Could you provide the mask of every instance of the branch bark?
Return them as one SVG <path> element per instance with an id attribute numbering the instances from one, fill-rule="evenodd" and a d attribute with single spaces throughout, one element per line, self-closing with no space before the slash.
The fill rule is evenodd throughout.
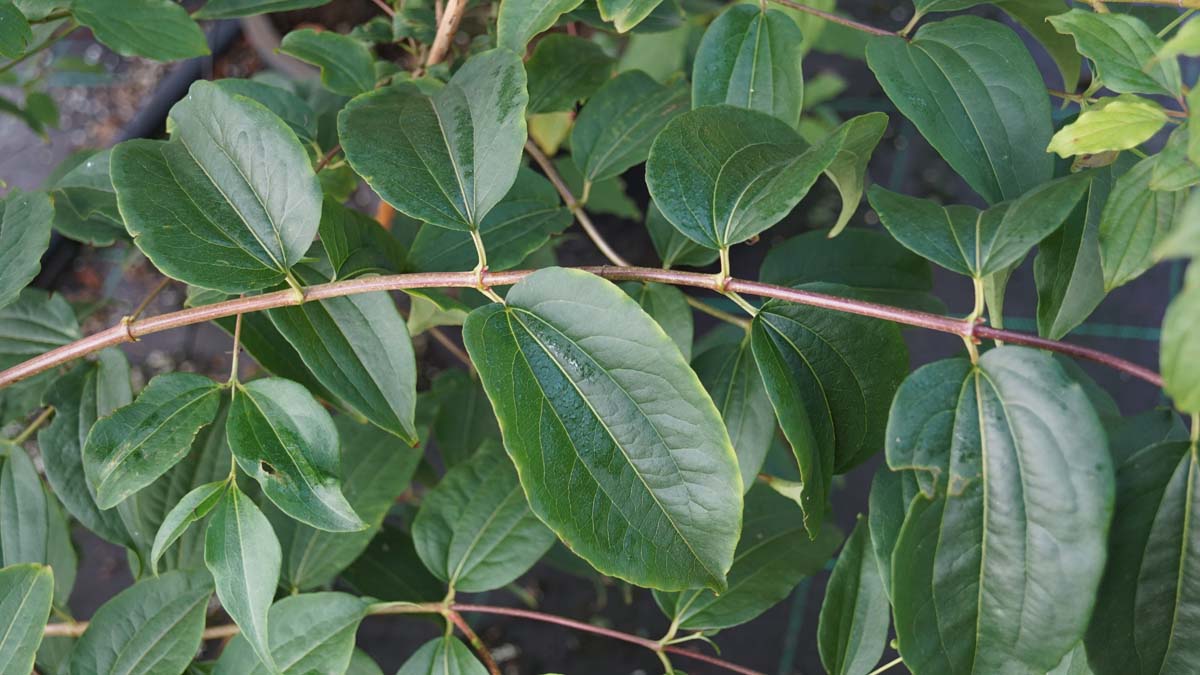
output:
<path id="1" fill-rule="evenodd" d="M 425 63 L 426 68 L 442 62 L 448 53 L 450 45 L 467 8 L 467 0 L 449 0 L 440 21 L 436 35 Z"/>

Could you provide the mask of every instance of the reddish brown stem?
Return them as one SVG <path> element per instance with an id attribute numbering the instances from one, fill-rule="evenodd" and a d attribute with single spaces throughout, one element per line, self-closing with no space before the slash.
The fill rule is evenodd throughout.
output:
<path id="1" fill-rule="evenodd" d="M 384 0 L 371 0 L 375 5 L 389 17 L 395 17 L 395 12 L 393 8 Z"/>
<path id="2" fill-rule="evenodd" d="M 491 675 L 501 675 L 501 671 L 486 646 L 469 625 L 457 611 L 449 610 L 444 615 L 460 630 L 483 661 L 488 670 Z"/>
<path id="3" fill-rule="evenodd" d="M 828 12 L 824 11 L 790 0 L 771 0 L 771 1 L 823 19 L 827 21 L 835 23 L 870 34 L 881 36 L 898 36 L 898 33 L 879 28 Z"/>
<path id="4" fill-rule="evenodd" d="M 330 148 L 319 160 L 314 167 L 314 172 L 319 173 L 328 166 L 332 159 L 341 149 L 340 143 Z"/>
<path id="5" fill-rule="evenodd" d="M 725 289 L 735 293 L 778 299 L 805 305 L 865 316 L 956 335 L 970 339 L 983 338 L 1036 347 L 1094 361 L 1161 387 L 1162 379 L 1157 373 L 1105 352 L 1013 331 L 1001 330 L 946 316 L 735 278 L 728 280 Z M 109 347 L 133 341 L 146 335 L 244 313 L 298 304 L 302 302 L 295 290 L 290 289 L 167 313 L 117 325 L 27 360 L 0 373 L 0 388 Z M 386 275 L 333 282 L 305 288 L 303 301 L 309 301 L 372 292 L 419 288 L 476 287 L 478 280 L 473 271 Z M 618 281 L 648 281 L 720 291 L 715 275 L 674 270 L 638 267 L 599 266 L 579 268 L 607 279 Z M 483 281 L 486 286 L 513 285 L 535 270 L 484 272 Z"/>

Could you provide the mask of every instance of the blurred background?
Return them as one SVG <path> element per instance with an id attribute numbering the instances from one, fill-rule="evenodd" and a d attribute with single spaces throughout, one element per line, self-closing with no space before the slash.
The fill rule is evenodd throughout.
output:
<path id="1" fill-rule="evenodd" d="M 0 114 L 0 192 L 41 187 L 61 161 L 80 148 L 104 148 L 127 138 L 162 136 L 166 113 L 194 80 L 249 76 L 269 70 L 288 78 L 312 78 L 311 68 L 274 52 L 281 34 L 309 24 L 344 33 L 381 12 L 370 0 L 337 0 L 322 8 L 205 25 L 214 56 L 171 64 L 118 57 L 79 30 L 21 71 L 24 78 L 46 68 L 48 99 L 27 101 L 12 72 L 0 76 L 0 94 L 35 112 L 41 135 L 16 116 Z M 814 46 L 803 63 L 810 96 L 827 98 L 805 113 L 828 121 L 872 111 L 888 112 L 892 122 L 870 165 L 870 181 L 910 195 L 978 205 L 978 199 L 908 123 L 897 115 L 861 58 L 865 35 L 812 21 L 806 40 Z M 654 656 L 636 647 L 540 624 L 477 615 L 469 618 L 507 672 L 605 675 L 662 672 Z M 573 573 L 570 564 L 542 563 L 511 588 L 471 597 L 469 601 L 537 607 L 542 610 L 657 638 L 668 626 L 648 591 Z M 86 334 L 105 327 L 127 314 L 157 285 L 160 277 L 134 248 L 122 245 L 96 250 L 56 237 L 34 285 L 63 293 L 75 303 L 110 302 L 96 307 L 83 327 Z M 791 597 L 754 622 L 716 636 L 723 658 L 770 674 L 822 673 L 814 635 L 827 572 L 802 583 Z M 1162 265 L 1113 293 L 1068 339 L 1157 370 L 1159 329 L 1165 306 L 1181 285 L 1182 263 Z M 187 370 L 218 375 L 228 371 L 230 340 L 218 327 L 201 325 L 154 335 L 123 348 L 134 364 L 135 390 L 160 371 Z M 640 166 L 624 176 L 625 192 L 596 197 L 594 216 L 607 239 L 634 264 L 660 265 L 643 224 L 648 199 Z M 131 581 L 124 552 L 77 527 L 80 572 L 70 606 L 81 620 Z M 768 231 L 759 243 L 734 249 L 734 275 L 754 279 L 767 249 L 791 236 L 833 224 L 841 201 L 835 190 L 823 180 L 784 223 Z M 664 32 L 636 36 L 620 67 L 646 69 L 659 76 L 690 71 L 690 56 L 704 27 L 684 23 Z M 393 672 L 420 643 L 440 633 L 440 625 L 412 618 L 375 617 L 364 622 L 358 640 L 386 672 Z M 1139 380 L 1085 363 L 1080 365 L 1115 399 L 1123 414 L 1138 413 L 1165 403 L 1159 391 Z M 1005 328 L 1035 332 L 1036 296 L 1030 257 L 1011 279 L 1004 311 Z M 834 497 L 837 520 L 847 534 L 866 505 L 868 485 L 881 457 L 842 477 Z M 909 21 L 911 6 L 883 0 L 841 0 L 836 11 L 877 26 L 896 30 Z M 913 367 L 956 353 L 962 343 L 953 335 L 907 331 Z M 970 311 L 971 289 L 968 279 L 934 268 L 934 290 L 953 315 Z M 598 264 L 604 260 L 576 227 L 554 240 L 554 254 L 562 265 Z M 424 334 L 415 338 L 424 389 L 438 371 L 458 365 L 451 354 Z M 185 287 L 173 283 L 153 301 L 146 313 L 169 311 L 182 305 Z M 1053 88 L 1061 79 L 1047 54 L 1018 27 Z M 1174 9 L 1137 10 L 1155 30 L 1179 15 Z M 353 197 L 354 206 L 373 214 L 377 200 L 362 186 Z M 0 424 L 22 413 L 0 391 Z M 879 227 L 864 201 L 851 225 Z M 697 340 L 715 326 L 707 316 L 696 315 Z M 676 664 L 693 674 L 711 671 L 682 659 Z M 976 13 L 1011 24 L 1001 13 L 983 9 Z M 398 505 L 393 522 L 403 528 L 406 508 Z M 1185 63 L 1185 82 L 1194 80 L 1196 63 Z M 1061 120 L 1075 113 L 1068 108 L 1055 110 Z M 813 0 L 814 5 L 828 8 L 833 0 Z"/>

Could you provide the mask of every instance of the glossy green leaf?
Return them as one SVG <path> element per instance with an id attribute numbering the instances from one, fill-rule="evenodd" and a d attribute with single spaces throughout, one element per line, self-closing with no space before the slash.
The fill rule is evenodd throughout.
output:
<path id="1" fill-rule="evenodd" d="M 1099 228 L 1100 216 L 1114 181 L 1109 168 L 1093 170 L 1085 197 L 1078 203 L 1061 228 L 1053 232 L 1040 243 L 1034 263 L 1034 274 L 1038 292 L 1037 321 L 1039 334 L 1050 339 L 1060 339 L 1083 322 L 1102 301 L 1106 293 L 1100 259 Z"/>
<path id="2" fill-rule="evenodd" d="M 1156 192 L 1148 189 L 1159 157 L 1153 156 L 1140 161 L 1116 180 L 1101 214 L 1099 229 L 1100 252 L 1106 290 L 1112 290 L 1138 277 L 1155 263 L 1154 250 L 1165 237 L 1186 198 L 1186 192 Z"/>
<path id="3" fill-rule="evenodd" d="M 665 591 L 702 586 L 724 590 L 726 573 L 732 561 L 741 514 L 741 480 L 728 435 L 712 401 L 667 335 L 617 286 L 581 271 L 552 268 L 537 271 L 509 289 L 505 305 L 492 304 L 472 312 L 464 327 L 465 342 L 499 418 L 506 446 L 516 465 L 533 511 L 579 554 L 601 572 Z"/>
<path id="4" fill-rule="evenodd" d="M 140 250 L 165 274 L 190 284 L 236 294 L 282 283 L 290 267 L 302 258 L 318 229 L 322 192 L 306 153 L 292 130 L 264 106 L 243 96 L 231 94 L 209 81 L 193 83 L 188 95 L 171 109 L 172 136 L 170 141 L 135 140 L 120 144 L 112 152 L 111 171 L 120 210 Z"/>
<path id="5" fill-rule="evenodd" d="M 54 199 L 54 229 L 67 238 L 95 246 L 108 246 L 119 240 L 127 240 L 129 236 L 117 205 L 116 195 L 110 176 L 110 149 L 81 157 L 78 163 L 52 182 L 47 180 L 47 187 L 51 188 Z"/>
<path id="6" fill-rule="evenodd" d="M 887 641 L 890 621 L 890 607 L 873 546 L 868 522 L 860 515 L 857 525 L 839 554 L 827 587 L 820 613 L 818 644 L 821 660 L 829 673 L 837 675 L 866 675 L 874 670 L 880 659 Z"/>
<path id="7" fill-rule="evenodd" d="M 664 268 L 683 266 L 703 267 L 716 261 L 719 255 L 717 251 L 698 244 L 678 230 L 670 223 L 652 201 L 647 207 L 646 224 L 652 243 L 662 262 Z"/>
<path id="8" fill-rule="evenodd" d="M 0 625 L 3 629 L 3 636 L 0 640 L 0 671 L 19 673 L 33 672 L 35 653 L 42 642 L 44 626 L 50 613 L 54 582 L 53 571 L 48 567 L 35 564 L 8 565 L 0 570 Z"/>
<path id="9" fill-rule="evenodd" d="M 445 86 L 430 97 L 408 84 L 386 88 L 354 98 L 339 115 L 338 132 L 349 163 L 382 198 L 407 215 L 442 227 L 464 231 L 478 228 L 490 211 L 501 201 L 515 180 L 526 138 L 525 110 L 527 101 L 525 73 L 519 56 L 505 49 L 496 49 L 472 56 Z"/>
<path id="10" fill-rule="evenodd" d="M 91 30 L 97 40 L 117 53 L 127 56 L 141 56 L 161 61 L 170 61 L 209 54 L 209 49 L 203 32 L 182 6 L 171 0 L 87 0 L 87 2 L 71 2 L 71 14 L 79 23 Z"/>
<path id="11" fill-rule="evenodd" d="M 753 357 L 749 339 L 738 342 L 722 344 L 703 351 L 692 362 L 693 368 L 716 404 L 729 433 L 738 460 L 744 491 L 749 491 L 754 484 L 770 447 L 776 424 L 767 393 Z"/>
<path id="12" fill-rule="evenodd" d="M 1016 198 L 1052 178 L 1053 159 L 1043 152 L 1052 134 L 1050 106 L 1039 71 L 1018 36 L 1003 24 L 971 16 L 961 16 L 924 25 L 910 42 L 898 37 L 873 38 L 867 49 L 868 63 L 891 100 L 960 176 L 990 204 Z"/>
<path id="13" fill-rule="evenodd" d="M 530 510 L 516 472 L 507 456 L 496 446 L 490 445 L 476 453 L 471 459 L 452 468 L 425 497 L 413 523 L 412 533 L 416 551 L 429 570 L 456 590 L 466 592 L 481 592 L 502 587 L 523 574 L 546 553 L 555 540 L 554 535 Z"/>
<path id="14" fill-rule="evenodd" d="M 55 408 L 54 418 L 38 433 L 38 444 L 47 481 L 72 516 L 91 531 L 114 544 L 133 545 L 132 540 L 117 512 L 101 510 L 87 485 L 83 461 L 83 449 L 92 426 L 99 420 L 131 402 L 130 371 L 128 362 L 119 350 L 108 349 L 101 352 L 96 362 L 84 363 L 56 380 L 46 392 L 42 402 Z"/>
<path id="15" fill-rule="evenodd" d="M 199 649 L 209 600 L 213 589 L 211 580 L 202 572 L 170 572 L 160 576 L 147 578 L 126 589 L 101 606 L 73 650 L 70 662 L 70 672 L 74 675 L 106 675 L 119 673 L 131 675 L 148 675 L 183 672 Z"/>
<path id="16" fill-rule="evenodd" d="M 316 7 L 329 3 L 331 0 L 208 0 L 195 14 L 196 18 L 205 19 L 233 18 Z"/>
<path id="17" fill-rule="evenodd" d="M 342 575 L 341 579 L 346 582 L 360 594 L 384 601 L 435 602 L 444 599 L 447 591 L 445 584 L 429 572 L 417 554 L 412 538 L 407 532 L 386 523 L 367 548 Z"/>
<path id="18" fill-rule="evenodd" d="M 1184 290 L 1171 301 L 1164 319 L 1160 349 L 1160 365 L 1164 382 L 1164 390 L 1174 401 L 1176 408 L 1187 413 L 1200 412 L 1200 287 L 1192 287 Z"/>
<path id="19" fill-rule="evenodd" d="M 845 138 L 834 159 L 825 171 L 825 175 L 834 183 L 842 198 L 842 206 L 838 218 L 828 236 L 834 237 L 843 231 L 858 208 L 864 189 L 868 161 L 887 128 L 888 118 L 885 113 L 868 113 L 851 119 L 846 124 Z"/>
<path id="20" fill-rule="evenodd" d="M 98 421 L 89 433 L 83 449 L 83 465 L 88 484 L 100 509 L 109 509 L 151 483 L 186 455 L 200 429 L 212 422 L 218 410 L 222 387 L 207 377 L 186 373 L 168 373 L 154 378 L 132 403 L 117 410 L 110 416 Z"/>
<path id="21" fill-rule="evenodd" d="M 172 510 L 191 492 L 202 485 L 227 479 L 233 461 L 226 442 L 226 425 L 230 401 L 228 391 L 221 395 L 220 407 L 212 423 L 200 430 L 185 457 L 158 479 L 117 506 L 116 510 L 130 536 L 138 559 L 130 559 L 136 574 L 143 575 L 148 572 L 155 538 Z M 195 527 L 184 531 L 175 544 L 165 548 L 159 565 L 159 569 L 197 569 L 203 567 L 204 527 Z"/>
<path id="22" fill-rule="evenodd" d="M 572 160 L 587 181 L 595 182 L 618 176 L 631 167 L 646 161 L 652 141 L 673 118 L 688 109 L 688 90 L 682 82 L 663 85 L 638 69 L 622 73 L 609 81 L 591 96 L 577 118 L 571 132 Z"/>
<path id="23" fill-rule="evenodd" d="M 343 279 L 370 273 L 398 273 L 402 271 L 406 254 L 404 246 L 375 220 L 364 214 L 342 205 L 331 199 L 324 199 L 319 230 L 321 244 L 332 267 L 336 278 Z"/>
<path id="24" fill-rule="evenodd" d="M 52 524 L 50 510 L 55 508 L 43 487 L 36 468 L 29 456 L 21 447 L 6 440 L 0 440 L 0 538 L 0 554 L 4 566 L 26 563 L 51 564 L 50 545 Z"/>
<path id="25" fill-rule="evenodd" d="M 931 294 L 933 283 L 930 265 L 925 259 L 911 252 L 886 233 L 862 228 L 849 228 L 833 239 L 828 238 L 831 231 L 819 230 L 798 235 L 772 247 L 764 260 L 759 273 L 759 281 L 784 286 L 796 286 L 812 282 L 831 282 L 851 287 L 864 296 L 880 303 L 944 313 L 944 304 Z"/>
<path id="26" fill-rule="evenodd" d="M 1119 93 L 1139 93 L 1178 96 L 1181 89 L 1181 79 L 1178 64 L 1174 59 L 1154 60 L 1163 43 L 1145 23 L 1133 16 L 1116 13 L 1103 14 L 1080 9 L 1073 10 L 1048 18 L 1049 23 L 1061 33 L 1073 36 L 1079 53 L 1091 60 L 1096 69 L 1098 78 L 1106 88 Z"/>
<path id="27" fill-rule="evenodd" d="M 29 22 L 23 13 L 9 0 L 0 0 L 0 56 L 10 59 L 15 59 L 23 55 L 29 43 L 33 37 Z"/>
<path id="28" fill-rule="evenodd" d="M 418 649 L 401 667 L 396 675 L 487 675 L 487 671 L 475 658 L 469 648 L 453 637 L 448 636 L 431 640 Z"/>
<path id="29" fill-rule="evenodd" d="M 799 501 L 809 535 L 816 538 L 823 522 L 832 477 L 863 462 L 882 448 L 888 408 L 897 387 L 908 371 L 908 353 L 899 329 L 895 324 L 779 301 L 766 302 L 752 322 L 752 343 L 754 356 L 773 407 L 794 454 L 803 486 Z M 828 284 L 808 284 L 804 288 L 846 297 L 855 294 L 851 288 Z"/>
<path id="30" fill-rule="evenodd" d="M 1187 638 L 1200 628 L 1200 592 L 1194 553 L 1200 538 L 1200 462 L 1194 442 L 1167 442 L 1147 446 L 1125 460 L 1118 468 L 1116 508 L 1108 550 L 1109 564 L 1097 595 L 1097 604 L 1085 640 L 1092 667 L 1100 675 L 1134 675 L 1185 672 L 1200 658 L 1195 642 Z"/>
<path id="31" fill-rule="evenodd" d="M 684 235 L 705 246 L 718 249 L 740 243 L 777 223 L 790 212 L 835 157 L 840 145 L 838 133 L 816 146 L 809 147 L 789 125 L 765 113 L 724 105 L 702 107 L 678 116 L 667 125 L 654 141 L 646 168 L 647 186 L 658 208 Z"/>
<path id="32" fill-rule="evenodd" d="M 345 498 L 340 486 L 339 441 L 336 427 L 328 413 L 303 386 L 287 380 L 272 378 L 236 385 L 227 426 L 228 444 L 242 470 L 257 480 L 268 498 L 285 513 L 316 528 L 335 532 L 360 530 L 367 527 Z"/>
<path id="33" fill-rule="evenodd" d="M 0 307 L 15 301 L 24 287 L 31 282 L 41 269 L 40 261 L 49 244 L 50 225 L 54 218 L 54 208 L 49 199 L 44 193 L 26 193 L 18 191 L 13 192 L 6 198 L 0 201 Z M 0 16 L 0 25 L 5 20 Z"/>
<path id="34" fill-rule="evenodd" d="M 547 243 L 551 236 L 559 234 L 573 222 L 573 216 L 563 204 L 555 188 L 547 179 L 528 168 L 522 166 L 510 191 L 483 220 L 479 230 L 487 251 L 489 270 L 500 271 L 518 266 L 532 253 Z M 474 244 L 467 233 L 426 225 L 418 231 L 408 254 L 408 266 L 416 271 L 459 271 L 471 269 L 478 259 Z"/>
<path id="35" fill-rule="evenodd" d="M 319 67 L 322 84 L 332 92 L 346 96 L 353 96 L 373 90 L 375 79 L 372 54 L 366 45 L 357 39 L 331 31 L 319 31 L 309 28 L 289 32 L 281 41 L 279 51 Z"/>
<path id="36" fill-rule="evenodd" d="M 208 515 L 224 496 L 228 483 L 223 480 L 202 485 L 188 493 L 168 512 L 155 536 L 150 557 L 150 569 L 156 572 L 159 561 L 166 550 L 179 539 L 190 526 Z"/>
<path id="37" fill-rule="evenodd" d="M 471 457 L 487 439 L 500 439 L 500 431 L 496 419 L 483 388 L 478 380 L 457 369 L 451 369 L 440 374 L 433 382 L 433 393 L 440 403 L 433 422 L 433 434 L 439 454 L 446 466 L 453 466 Z"/>
<path id="38" fill-rule="evenodd" d="M 803 526 L 802 517 L 794 503 L 765 486 L 759 486 L 747 492 L 741 537 L 728 576 L 729 588 L 718 595 L 707 589 L 695 589 L 674 593 L 655 592 L 655 600 L 667 615 L 683 630 L 715 631 L 751 621 L 787 597 L 802 579 L 820 572 L 832 556 L 843 537 L 831 524 L 824 526 L 815 540 L 810 540 Z"/>
<path id="39" fill-rule="evenodd" d="M 375 424 L 412 444 L 417 440 L 413 419 L 416 399 L 416 363 L 405 322 L 388 293 L 380 292 L 344 296 L 269 310 L 268 314 L 276 329 L 288 340 L 317 379 L 340 400 Z M 322 283 L 321 275 L 313 268 L 301 265 L 293 271 L 304 284 Z"/>
<path id="40" fill-rule="evenodd" d="M 281 556 L 279 543 L 267 519 L 252 501 L 233 484 L 211 516 L 206 533 L 204 553 L 205 563 L 212 575 L 217 595 L 224 609 L 240 628 L 241 634 L 249 643 L 259 658 L 270 666 L 274 666 L 268 640 L 268 615 L 279 579 Z"/>
<path id="41" fill-rule="evenodd" d="M 561 16 L 582 4 L 582 0 L 503 0 L 499 4 L 496 41 L 498 45 L 518 53 L 524 53 L 527 44 L 536 35 L 552 27 Z"/>
<path id="42" fill-rule="evenodd" d="M 1082 58 L 1076 49 L 1074 40 L 1069 36 L 1061 34 L 1047 21 L 1048 17 L 1063 13 L 1064 5 L 1058 0 L 999 0 L 996 4 L 1035 38 L 1043 47 L 1056 64 L 1065 90 L 1073 90 L 1079 79 L 1082 63 Z"/>
<path id="43" fill-rule="evenodd" d="M 595 0 L 601 18 L 614 24 L 618 32 L 625 33 L 636 26 L 649 16 L 664 0 Z"/>
<path id="44" fill-rule="evenodd" d="M 1065 158 L 1076 155 L 1091 154 L 1125 150 L 1135 148 L 1153 137 L 1168 121 L 1167 113 L 1152 100 L 1130 95 L 1123 95 L 1110 99 L 1084 112 L 1074 121 L 1063 127 L 1055 134 L 1046 150 Z"/>
<path id="45" fill-rule="evenodd" d="M 342 418 L 337 419 L 342 448 L 342 487 L 351 506 L 370 527 L 358 532 L 328 532 L 309 527 L 268 508 L 267 514 L 280 541 L 283 556 L 281 584 L 285 589 L 307 591 L 326 584 L 339 572 L 353 562 L 365 549 L 379 530 L 384 518 L 399 496 L 408 488 L 413 474 L 422 456 L 420 449 L 409 447 L 395 437 L 375 427 L 354 423 Z"/>
<path id="46" fill-rule="evenodd" d="M 385 675 L 380 668 L 366 653 L 359 649 L 354 649 L 352 653 L 351 659 L 345 675 Z"/>
<path id="47" fill-rule="evenodd" d="M 533 53 L 525 65 L 528 79 L 528 114 L 573 111 L 576 103 L 587 98 L 609 79 L 614 69 L 614 62 L 597 43 L 581 38 L 555 32 L 538 41 Z"/>
<path id="48" fill-rule="evenodd" d="M 887 460 L 893 470 L 914 470 L 926 496 L 912 501 L 892 557 L 892 599 L 900 652 L 912 671 L 934 673 L 1046 672 L 1055 667 L 1080 638 L 1090 618 L 1105 559 L 1104 549 L 1113 505 L 1113 476 L 1104 433 L 1088 396 L 1048 353 L 1008 345 L 987 351 L 976 366 L 963 357 L 936 362 L 914 372 L 897 391 L 887 432 Z"/>
<path id="49" fill-rule="evenodd" d="M 1200 193 L 1193 191 L 1176 210 L 1175 208 L 1174 223 L 1166 236 L 1161 239 L 1154 249 L 1153 254 L 1156 260 L 1171 258 L 1191 258 L 1200 257 Z M 1163 156 L 1159 154 L 1160 162 Z"/>
<path id="50" fill-rule="evenodd" d="M 242 636 L 235 637 L 224 650 L 212 675 L 268 675 L 277 672 L 287 675 L 307 675 L 311 673 L 346 673 L 354 650 L 354 638 L 360 622 L 366 615 L 367 604 L 361 599 L 344 593 L 322 592 L 285 597 L 271 606 L 269 616 L 270 646 L 278 670 L 270 669 L 263 665 L 248 641 Z"/>
<path id="51" fill-rule="evenodd" d="M 692 75 L 692 107 L 725 104 L 760 111 L 774 116 L 793 127 L 798 124 L 804 95 L 804 81 L 801 66 L 804 38 L 796 22 L 782 12 L 772 9 L 767 10 L 753 5 L 734 5 L 726 10 L 707 28 L 696 52 Z"/>
<path id="52" fill-rule="evenodd" d="M 220 88 L 231 94 L 247 97 L 261 104 L 283 120 L 302 142 L 315 142 L 317 135 L 317 121 L 315 112 L 309 103 L 287 89 L 253 80 L 234 78 L 228 78 L 214 81 Z"/>
<path id="53" fill-rule="evenodd" d="M 72 306 L 61 295 L 48 293 L 40 289 L 26 288 L 21 291 L 16 301 L 0 308 L 0 368 L 8 368 L 28 359 L 69 343 L 82 337 Z M 22 415 L 30 411 L 22 410 Z"/>
<path id="54" fill-rule="evenodd" d="M 912 471 L 892 471 L 884 462 L 876 472 L 870 487 L 868 516 L 871 544 L 879 573 L 885 592 L 891 597 L 892 555 L 909 506 L 921 490 Z"/>
<path id="55" fill-rule="evenodd" d="M 896 240 L 916 253 L 953 272 L 982 279 L 1003 270 L 1024 258 L 1031 248 L 1062 225 L 1085 193 L 1090 179 L 1087 174 L 1076 174 L 1037 187 L 1010 203 L 999 204 L 984 211 L 965 205 L 942 206 L 932 201 L 904 196 L 875 185 L 869 191 L 868 196 L 881 221 Z"/>
<path id="56" fill-rule="evenodd" d="M 683 292 L 676 287 L 664 284 L 631 282 L 621 285 L 622 289 L 638 302 L 641 307 L 666 333 L 678 347 L 685 360 L 691 361 L 694 330 L 692 311 Z"/>
<path id="57" fill-rule="evenodd" d="M 1172 133 L 1158 156 L 1149 184 L 1150 190 L 1161 191 L 1168 191 L 1182 190 L 1200 184 L 1200 168 L 1188 156 L 1188 148 L 1190 141 L 1189 125 L 1183 125 Z"/>

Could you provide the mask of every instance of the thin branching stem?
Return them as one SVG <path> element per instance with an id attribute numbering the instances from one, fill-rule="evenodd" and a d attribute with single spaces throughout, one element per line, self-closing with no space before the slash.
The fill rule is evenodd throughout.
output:
<path id="1" fill-rule="evenodd" d="M 483 661 L 488 670 L 490 675 L 501 675 L 500 669 L 486 646 L 458 611 L 446 610 L 445 616 L 464 636 Z"/>
<path id="2" fill-rule="evenodd" d="M 54 411 L 53 406 L 47 406 L 15 437 L 11 441 L 14 445 L 19 445 L 23 443 L 27 440 L 50 418 Z"/>

